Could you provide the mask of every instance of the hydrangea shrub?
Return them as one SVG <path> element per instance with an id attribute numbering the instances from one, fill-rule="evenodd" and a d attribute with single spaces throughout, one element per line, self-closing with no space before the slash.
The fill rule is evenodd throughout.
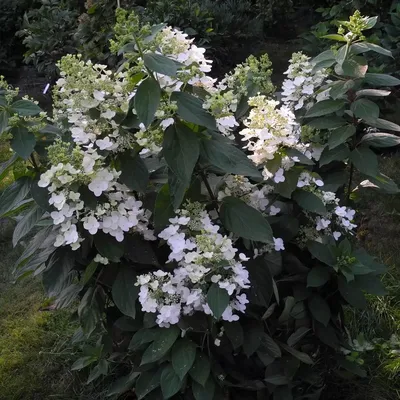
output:
<path id="1" fill-rule="evenodd" d="M 340 43 L 312 60 L 302 53 L 293 54 L 278 102 L 274 93 L 268 56 L 251 57 L 220 81 L 210 77 L 211 63 L 186 34 L 164 25 L 140 25 L 137 16 L 119 9 L 111 49 L 124 57 L 117 72 L 83 60 L 78 56 L 65 56 L 60 62 L 61 77 L 53 88 L 54 106 L 52 115 L 46 115 L 30 98 L 18 99 L 18 93 L 1 80 L 0 105 L 0 130 L 9 140 L 15 155 L 0 168 L 2 178 L 21 158 L 30 165 L 0 197 L 0 215 L 20 215 L 12 240 L 16 244 L 33 230 L 35 234 L 15 265 L 16 278 L 42 274 L 45 288 L 60 309 L 76 304 L 81 327 L 74 337 L 76 343 L 99 338 L 73 366 L 74 370 L 90 368 L 89 383 L 112 372 L 124 375 L 109 388 L 110 397 L 134 390 L 137 399 L 319 399 L 324 387 L 324 375 L 329 368 L 342 368 L 361 376 L 365 372 L 348 355 L 343 306 L 366 307 L 364 292 L 382 296 L 385 292 L 380 279 L 386 268 L 355 245 L 356 216 L 349 203 L 355 190 L 366 187 L 397 194 L 397 185 L 378 171 L 377 149 L 398 145 L 399 126 L 380 117 L 379 100 L 400 82 L 390 75 L 369 73 L 364 53 L 375 52 L 389 56 L 389 51 L 365 41 L 361 31 L 371 28 L 377 20 L 356 14 L 330 38 Z M 353 170 L 357 169 L 364 180 L 355 184 Z M 329 365 L 319 360 L 329 356 Z"/>

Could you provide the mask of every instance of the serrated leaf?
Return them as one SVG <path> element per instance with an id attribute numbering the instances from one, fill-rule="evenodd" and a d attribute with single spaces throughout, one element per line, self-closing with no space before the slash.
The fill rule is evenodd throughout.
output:
<path id="1" fill-rule="evenodd" d="M 362 292 L 357 286 L 354 282 L 348 283 L 343 276 L 338 276 L 338 288 L 340 293 L 345 300 L 351 305 L 357 308 L 361 309 L 365 309 L 367 305 L 367 302 Z"/>
<path id="2" fill-rule="evenodd" d="M 150 77 L 149 77 L 141 83 L 138 88 L 134 99 L 135 107 L 136 112 L 139 119 L 147 128 L 154 119 L 154 117 L 159 105 L 161 97 L 161 90 L 159 85 L 157 81 Z"/>
<path id="3" fill-rule="evenodd" d="M 311 329 L 306 327 L 300 327 L 300 328 L 296 330 L 293 334 L 291 334 L 287 341 L 287 344 L 292 347 L 294 346 L 311 331 Z"/>
<path id="4" fill-rule="evenodd" d="M 378 175 L 379 171 L 378 170 L 378 161 L 377 157 L 374 152 L 367 147 L 361 146 L 354 149 L 350 156 L 350 160 L 359 171 L 364 174 L 368 176 L 374 177 Z"/>
<path id="5" fill-rule="evenodd" d="M 331 132 L 328 141 L 329 149 L 331 150 L 346 142 L 346 141 L 356 133 L 356 129 L 354 125 L 346 125 L 348 126 L 341 127 L 336 129 Z"/>
<path id="6" fill-rule="evenodd" d="M 330 266 L 335 266 L 337 261 L 337 257 L 332 246 L 318 242 L 314 241 L 310 241 L 307 246 L 310 252 L 315 258 L 324 263 Z"/>
<path id="7" fill-rule="evenodd" d="M 131 152 L 126 152 L 121 155 L 119 159 L 121 163 L 121 173 L 120 178 L 122 183 L 132 190 L 144 193 L 146 192 L 147 187 L 149 180 L 149 172 L 145 163 L 139 154 L 134 154 Z"/>
<path id="8" fill-rule="evenodd" d="M 292 355 L 302 362 L 309 365 L 313 365 L 314 363 L 310 356 L 307 353 L 301 352 L 293 348 L 282 343 L 281 346 L 282 348 L 290 354 Z"/>
<path id="9" fill-rule="evenodd" d="M 18 100 L 11 105 L 11 108 L 21 116 L 33 116 L 37 115 L 42 111 L 40 107 L 36 104 L 31 101 L 27 100 Z"/>
<path id="10" fill-rule="evenodd" d="M 363 119 L 377 119 L 379 116 L 380 111 L 378 105 L 373 102 L 370 100 L 363 98 L 357 100 L 351 104 L 351 110 L 354 114 L 357 117 Z"/>
<path id="11" fill-rule="evenodd" d="M 376 133 L 372 133 L 364 135 L 361 140 L 360 143 L 376 148 L 383 148 L 392 147 L 396 146 L 400 144 L 400 137 L 392 134 L 387 133 L 375 132 Z"/>
<path id="12" fill-rule="evenodd" d="M 356 92 L 356 97 L 359 98 L 364 96 L 375 97 L 382 97 L 389 96 L 391 93 L 391 91 L 374 89 L 363 89 Z"/>
<path id="13" fill-rule="evenodd" d="M 225 289 L 221 289 L 217 284 L 212 284 L 207 294 L 207 302 L 210 308 L 213 313 L 213 317 L 218 320 L 220 319 L 223 313 L 227 307 L 230 301 L 230 297 L 228 293 Z"/>
<path id="14" fill-rule="evenodd" d="M 11 130 L 13 137 L 11 140 L 11 147 L 19 156 L 25 160 L 27 160 L 32 153 L 35 147 L 36 143 L 36 139 L 34 134 L 27 129 L 23 127 L 15 127 Z"/>
<path id="15" fill-rule="evenodd" d="M 334 116 L 330 116 L 332 117 L 318 118 L 314 119 L 308 122 L 307 121 L 307 125 L 312 127 L 316 129 L 334 129 L 338 128 L 347 124 L 346 120 L 340 117 Z"/>
<path id="16" fill-rule="evenodd" d="M 350 151 L 348 147 L 345 143 L 343 143 L 331 149 L 327 147 L 326 146 L 322 153 L 319 162 L 319 164 L 321 167 L 330 163 L 334 161 L 342 161 L 346 159 L 350 156 Z"/>
<path id="17" fill-rule="evenodd" d="M 162 335 L 156 338 L 154 342 L 147 348 L 142 357 L 141 365 L 143 365 L 155 362 L 162 358 L 171 348 L 177 339 L 180 333 L 180 329 L 175 325 L 173 325 L 169 328 L 162 330 Z"/>
<path id="18" fill-rule="evenodd" d="M 272 357 L 276 358 L 280 358 L 282 355 L 279 345 L 267 334 L 263 332 L 262 339 L 262 343 L 265 349 Z"/>
<path id="19" fill-rule="evenodd" d="M 112 289 L 112 297 L 115 304 L 122 313 L 135 319 L 136 315 L 136 303 L 139 293 L 139 287 L 135 286 L 137 279 L 137 275 L 133 267 L 126 264 L 120 264 L 117 276 L 113 284 Z"/>
<path id="20" fill-rule="evenodd" d="M 256 167 L 246 155 L 246 154 L 232 144 L 228 144 L 215 140 L 203 140 L 200 147 L 201 155 L 209 164 L 227 173 L 241 175 L 258 178 L 262 176 Z"/>
<path id="21" fill-rule="evenodd" d="M 193 123 L 214 130 L 216 129 L 216 123 L 214 117 L 203 108 L 202 104 L 204 103 L 199 99 L 188 93 L 184 92 L 173 92 L 171 98 L 172 101 L 176 101 L 178 109 L 176 114 L 185 121 Z"/>
<path id="22" fill-rule="evenodd" d="M 175 372 L 178 376 L 181 381 L 193 366 L 196 356 L 196 345 L 191 341 L 186 339 L 182 339 L 175 343 L 172 349 L 171 358 L 172 366 Z"/>
<path id="23" fill-rule="evenodd" d="M 330 114 L 338 111 L 342 109 L 345 104 L 346 103 L 342 100 L 323 100 L 313 105 L 307 112 L 305 116 L 307 118 L 318 117 Z"/>
<path id="24" fill-rule="evenodd" d="M 180 378 L 177 374 L 174 369 L 171 365 L 167 365 L 162 371 L 160 382 L 162 394 L 164 399 L 168 399 L 175 395 L 180 389 L 182 385 L 182 382 Z"/>
<path id="25" fill-rule="evenodd" d="M 124 247 L 123 243 L 117 241 L 109 235 L 102 232 L 98 232 L 94 237 L 94 243 L 98 251 L 102 256 L 107 258 L 111 261 L 115 262 L 119 262 L 124 253 Z"/>
<path id="26" fill-rule="evenodd" d="M 42 217 L 45 211 L 39 207 L 35 204 L 27 214 L 23 216 L 21 220 L 17 224 L 14 230 L 13 235 L 12 241 L 14 248 L 18 243 L 18 242 L 32 230 Z"/>
<path id="27" fill-rule="evenodd" d="M 170 194 L 170 189 L 167 183 L 160 190 L 157 195 L 155 204 L 154 213 L 154 224 L 157 229 L 165 228 L 169 224 L 169 219 L 174 217 L 175 213 Z"/>
<path id="28" fill-rule="evenodd" d="M 243 329 L 240 323 L 238 322 L 224 322 L 224 332 L 230 341 L 232 345 L 234 350 L 238 349 L 244 342 L 244 334 Z"/>
<path id="29" fill-rule="evenodd" d="M 241 237 L 244 238 L 265 243 L 273 243 L 273 238 L 272 229 L 267 221 L 261 213 L 238 198 L 232 197 L 224 197 L 220 212 L 220 218 L 225 228 L 229 231 L 236 234 Z"/>
<path id="30" fill-rule="evenodd" d="M 388 86 L 388 87 L 400 85 L 400 80 L 390 75 L 386 74 L 371 73 L 367 73 L 365 76 L 365 82 L 371 85 L 378 86 Z"/>
<path id="31" fill-rule="evenodd" d="M 248 261 L 246 264 L 249 273 L 249 277 L 251 284 L 251 288 L 249 294 L 249 301 L 253 304 L 258 305 L 264 307 L 268 307 L 271 299 L 273 295 L 273 290 L 272 275 L 270 269 L 268 265 L 262 257 L 258 257 Z"/>
<path id="32" fill-rule="evenodd" d="M 194 381 L 192 383 L 192 390 L 195 400 L 213 400 L 215 391 L 215 385 L 214 381 L 210 375 L 205 385 L 203 386 Z"/>
<path id="33" fill-rule="evenodd" d="M 327 326 L 329 322 L 331 317 L 331 313 L 330 308 L 328 304 L 325 299 L 318 295 L 314 294 L 308 302 L 308 305 L 311 313 L 314 318 L 325 326 Z"/>
<path id="34" fill-rule="evenodd" d="M 249 321 L 244 327 L 244 333 L 243 352 L 248 358 L 258 350 L 261 344 L 262 339 L 264 334 L 262 325 L 257 321 Z"/>
<path id="35" fill-rule="evenodd" d="M 178 124 L 169 127 L 165 132 L 163 146 L 163 155 L 169 167 L 172 171 L 185 185 L 189 186 L 195 165 L 196 165 L 199 155 L 199 139 L 195 132 L 194 132 L 183 124 Z"/>
<path id="36" fill-rule="evenodd" d="M 176 76 L 178 67 L 178 64 L 174 61 L 162 55 L 153 53 L 147 53 L 143 55 L 143 59 L 145 66 L 154 72 L 160 73 L 164 75 L 171 76 Z"/>
<path id="37" fill-rule="evenodd" d="M 306 191 L 302 190 L 298 190 L 293 193 L 293 198 L 296 203 L 305 210 L 313 212 L 322 215 L 326 215 L 327 211 L 325 206 L 321 199 L 313 193 Z"/>
<path id="38" fill-rule="evenodd" d="M 347 42 L 347 40 L 343 35 L 335 34 L 330 34 L 322 36 L 321 37 L 321 38 L 326 39 L 338 41 L 343 42 Z"/>
<path id="39" fill-rule="evenodd" d="M 307 276 L 307 286 L 310 287 L 320 287 L 322 286 L 330 280 L 330 272 L 327 268 L 320 266 L 316 266 L 311 269 Z"/>
<path id="40" fill-rule="evenodd" d="M 189 373 L 192 379 L 202 386 L 205 386 L 206 382 L 207 382 L 210 375 L 210 369 L 211 371 L 210 363 L 207 357 L 202 353 L 198 351 L 196 357 L 194 364 Z"/>
<path id="41" fill-rule="evenodd" d="M 163 371 L 161 368 L 157 368 L 157 370 L 148 371 L 142 372 L 137 380 L 135 387 L 135 392 L 137 396 L 138 400 L 140 400 L 144 398 L 150 393 L 160 386 L 161 375 Z"/>
<path id="42" fill-rule="evenodd" d="M 400 126 L 393 122 L 378 118 L 379 119 L 372 120 L 374 119 L 366 119 L 365 121 L 370 125 L 374 127 L 392 131 L 400 132 Z"/>

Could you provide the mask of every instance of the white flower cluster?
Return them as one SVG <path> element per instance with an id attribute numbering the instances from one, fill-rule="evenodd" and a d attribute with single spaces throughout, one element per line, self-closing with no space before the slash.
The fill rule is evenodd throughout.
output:
<path id="1" fill-rule="evenodd" d="M 180 210 L 175 218 L 170 219 L 171 225 L 160 233 L 159 237 L 165 240 L 171 249 L 169 260 L 178 262 L 178 268 L 174 269 L 172 273 L 161 271 L 139 276 L 137 284 L 140 288 L 139 300 L 144 312 L 157 313 L 157 322 L 159 326 L 164 327 L 178 323 L 182 315 L 191 315 L 198 310 L 212 316 L 212 312 L 207 302 L 207 292 L 212 284 L 217 284 L 220 289 L 226 290 L 231 299 L 229 304 L 222 314 L 222 319 L 226 321 L 237 321 L 239 317 L 238 313 L 244 313 L 248 301 L 246 295 L 241 292 L 249 287 L 249 274 L 241 262 L 249 260 L 244 254 L 237 254 L 238 250 L 234 248 L 231 240 L 219 233 L 219 226 L 213 223 L 209 215 L 201 206 L 194 203 L 185 210 Z"/>
<path id="2" fill-rule="evenodd" d="M 299 160 L 297 156 L 290 157 L 285 155 L 282 151 L 285 148 L 293 148 L 302 152 L 304 151 L 305 147 L 299 143 L 299 126 L 295 121 L 295 117 L 288 107 L 284 106 L 277 108 L 279 102 L 267 99 L 265 96 L 261 95 L 249 99 L 249 105 L 253 107 L 250 112 L 249 117 L 244 122 L 246 128 L 239 132 L 242 136 L 242 140 L 247 142 L 244 148 L 250 150 L 249 158 L 257 165 L 264 165 L 263 174 L 264 178 L 268 179 L 272 178 L 275 183 L 285 182 L 284 172 L 293 167 Z M 278 167 L 274 171 L 270 171 L 266 164 L 270 161 L 275 159 L 278 156 L 282 156 Z"/>
<path id="3" fill-rule="evenodd" d="M 313 104 L 310 100 L 310 98 L 323 84 L 325 82 L 328 75 L 325 69 L 321 69 L 317 71 L 313 71 L 314 65 L 310 62 L 310 58 L 301 52 L 293 54 L 290 60 L 290 64 L 288 69 L 285 73 L 289 78 L 284 80 L 282 88 L 282 100 L 285 105 L 294 110 L 298 110 L 305 107 L 308 108 Z M 323 92 L 317 96 L 317 101 L 322 100 L 327 94 L 327 92 Z"/>

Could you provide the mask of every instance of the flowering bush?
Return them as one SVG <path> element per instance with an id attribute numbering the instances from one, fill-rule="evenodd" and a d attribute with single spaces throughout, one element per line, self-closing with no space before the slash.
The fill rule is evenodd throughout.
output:
<path id="1" fill-rule="evenodd" d="M 12 239 L 15 245 L 33 229 L 37 232 L 15 265 L 17 278 L 42 273 L 47 292 L 61 309 L 79 301 L 78 314 L 82 326 L 73 339 L 82 342 L 97 335 L 98 343 L 73 365 L 73 369 L 91 368 L 90 382 L 109 372 L 116 365 L 123 376 L 110 387 L 110 397 L 133 389 L 138 399 L 178 398 L 213 399 L 318 399 L 322 391 L 326 366 L 317 359 L 330 353 L 338 366 L 359 374 L 359 365 L 342 356 L 342 347 L 349 347 L 344 331 L 343 306 L 366 307 L 364 292 L 381 295 L 385 292 L 379 279 L 385 268 L 352 242 L 356 212 L 348 206 L 353 191 L 369 186 L 391 193 L 399 192 L 394 182 L 378 172 L 378 159 L 373 149 L 398 145 L 399 137 L 379 130 L 400 131 L 400 126 L 379 118 L 379 105 L 374 101 L 391 93 L 386 88 L 400 84 L 399 80 L 388 75 L 370 73 L 363 54 L 371 50 L 391 56 L 389 51 L 363 40 L 362 31 L 371 28 L 377 20 L 356 14 L 330 38 L 344 43 L 337 51 L 329 50 L 312 60 L 302 54 L 293 54 L 279 103 L 274 99 L 269 57 L 251 57 L 219 82 L 208 76 L 212 64 L 186 34 L 163 25 L 140 25 L 137 16 L 119 9 L 111 50 L 124 55 L 125 61 L 117 72 L 70 55 L 63 58 L 59 65 L 61 76 L 54 88 L 54 109 L 51 117 L 42 112 L 34 101 L 16 98 L 18 93 L 1 81 L 1 132 L 8 137 L 15 154 L 2 168 L 3 174 L 21 157 L 33 165 L 0 197 L 0 215 L 21 214 Z M 364 178 L 357 186 L 353 183 L 356 168 Z"/>

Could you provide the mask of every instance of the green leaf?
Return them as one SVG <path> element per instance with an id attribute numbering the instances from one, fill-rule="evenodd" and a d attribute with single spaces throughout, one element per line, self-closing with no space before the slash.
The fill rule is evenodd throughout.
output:
<path id="1" fill-rule="evenodd" d="M 286 155 L 290 157 L 296 157 L 298 158 L 300 163 L 307 165 L 314 165 L 315 163 L 309 158 L 299 151 L 293 148 L 288 148 L 286 151 Z"/>
<path id="2" fill-rule="evenodd" d="M 185 121 L 193 123 L 214 130 L 216 129 L 216 123 L 214 117 L 203 108 L 203 102 L 199 99 L 188 93 L 184 92 L 173 92 L 171 96 L 171 100 L 177 102 L 177 108 L 178 106 L 177 115 Z"/>
<path id="3" fill-rule="evenodd" d="M 101 312 L 99 308 L 98 297 L 98 288 L 90 287 L 86 292 L 80 302 L 78 309 L 79 320 L 81 324 L 83 330 L 88 338 L 95 330 L 99 323 L 101 319 Z"/>
<path id="4" fill-rule="evenodd" d="M 313 58 L 311 62 L 314 64 L 318 64 L 319 63 L 325 61 L 335 60 L 335 55 L 333 51 L 331 50 L 326 50 L 318 55 L 314 58 Z"/>
<path id="5" fill-rule="evenodd" d="M 27 160 L 32 153 L 36 144 L 36 139 L 34 134 L 23 127 L 15 127 L 11 130 L 13 137 L 11 141 L 11 146 L 14 151 L 23 159 Z"/>
<path id="6" fill-rule="evenodd" d="M 150 343 L 154 341 L 162 332 L 162 331 L 153 330 L 149 329 L 141 329 L 134 334 L 130 342 L 129 347 L 130 350 L 135 351 L 139 349 L 142 345 Z"/>
<path id="7" fill-rule="evenodd" d="M 154 224 L 157 229 L 160 229 L 168 225 L 169 225 L 169 219 L 174 217 L 175 213 L 174 212 L 174 208 L 171 201 L 170 190 L 168 184 L 165 184 L 160 190 L 157 195 L 154 212 Z"/>
<path id="8" fill-rule="evenodd" d="M 196 165 L 200 152 L 199 147 L 199 139 L 195 132 L 194 132 L 183 124 L 178 124 L 169 127 L 164 134 L 163 153 L 165 159 L 170 169 L 184 185 L 189 186 L 195 165 Z"/>
<path id="9" fill-rule="evenodd" d="M 5 176 L 9 173 L 11 169 L 14 165 L 19 159 L 19 157 L 18 155 L 14 153 L 8 160 L 0 164 L 0 182 L 3 180 Z"/>
<path id="10" fill-rule="evenodd" d="M 293 198 L 296 203 L 305 210 L 313 212 L 324 216 L 327 212 L 325 205 L 319 197 L 313 193 L 307 191 L 301 190 L 296 190 L 293 195 Z"/>
<path id="11" fill-rule="evenodd" d="M 155 362 L 161 359 L 171 348 L 177 339 L 180 334 L 180 330 L 175 324 L 169 328 L 162 330 L 162 335 L 156 338 L 154 342 L 147 348 L 142 357 L 141 365 L 143 365 Z"/>
<path id="12" fill-rule="evenodd" d="M 264 348 L 268 353 L 270 355 L 275 358 L 280 358 L 282 355 L 280 348 L 276 342 L 267 334 L 263 332 L 262 339 L 262 344 Z"/>
<path id="13" fill-rule="evenodd" d="M 230 301 L 230 297 L 228 293 L 225 289 L 221 289 L 217 284 L 212 284 L 207 294 L 207 302 L 210 308 L 213 313 L 213 317 L 218 320 L 220 319 L 223 313 L 227 307 Z"/>
<path id="14" fill-rule="evenodd" d="M 120 264 L 117 276 L 113 284 L 112 289 L 112 297 L 115 304 L 122 313 L 135 319 L 136 315 L 136 301 L 138 297 L 139 291 L 139 287 L 135 286 L 137 279 L 137 275 L 133 267 L 125 264 Z"/>
<path id="15" fill-rule="evenodd" d="M 390 75 L 384 74 L 371 73 L 367 73 L 365 76 L 365 82 L 371 85 L 382 86 L 396 86 L 400 85 L 400 80 Z"/>
<path id="16" fill-rule="evenodd" d="M 78 371 L 83 369 L 93 363 L 97 361 L 97 360 L 95 357 L 91 356 L 86 356 L 81 358 L 80 358 L 74 362 L 72 366 L 71 367 L 71 371 Z"/>
<path id="17" fill-rule="evenodd" d="M 20 207 L 20 205 L 25 203 L 25 200 L 24 200 L 29 192 L 31 183 L 29 179 L 25 177 L 23 177 L 4 189 L 0 197 L 0 217 L 2 217 L 11 211 L 15 210 L 16 208 Z"/>
<path id="18" fill-rule="evenodd" d="M 253 304 L 258 305 L 264 307 L 268 307 L 270 303 L 273 294 L 273 290 L 272 275 L 270 269 L 268 265 L 263 257 L 258 257 L 248 261 L 246 264 L 249 273 L 249 277 L 251 284 L 251 288 L 249 294 L 249 301 Z"/>
<path id="19" fill-rule="evenodd" d="M 12 110 L 16 112 L 21 116 L 33 116 L 37 115 L 42 111 L 40 107 L 31 101 L 27 100 L 18 100 L 11 105 Z"/>
<path id="20" fill-rule="evenodd" d="M 172 349 L 171 360 L 173 368 L 175 372 L 178 376 L 181 381 L 186 375 L 192 367 L 195 361 L 196 355 L 196 345 L 191 341 L 186 339 L 182 339 L 177 341 L 174 345 Z"/>
<path id="21" fill-rule="evenodd" d="M 367 147 L 363 146 L 358 147 L 351 153 L 350 158 L 351 161 L 358 170 L 365 175 L 374 177 L 378 175 L 378 161 L 377 157 L 374 152 Z"/>
<path id="22" fill-rule="evenodd" d="M 366 378 L 367 376 L 367 372 L 356 362 L 351 361 L 347 359 L 341 359 L 339 362 L 341 366 L 349 372 L 362 378 Z"/>
<path id="23" fill-rule="evenodd" d="M 314 257 L 320 261 L 332 267 L 336 265 L 337 259 L 337 257 L 334 251 L 334 247 L 329 245 L 314 241 L 310 241 L 307 246 L 310 252 L 313 256 Z"/>
<path id="24" fill-rule="evenodd" d="M 366 23 L 364 30 L 367 30 L 373 28 L 376 24 L 378 20 L 378 16 L 373 16 L 375 17 L 371 17 L 367 18 Z"/>
<path id="25" fill-rule="evenodd" d="M 138 372 L 132 372 L 128 375 L 122 377 L 113 382 L 109 389 L 107 393 L 107 397 L 118 395 L 122 394 L 131 389 L 136 379 L 139 374 Z"/>
<path id="26" fill-rule="evenodd" d="M 344 143 L 337 146 L 336 146 L 332 149 L 325 147 L 325 148 L 322 153 L 319 162 L 319 164 L 321 167 L 330 163 L 334 161 L 342 161 L 346 159 L 350 156 L 350 151 L 348 147 L 345 143 Z"/>
<path id="27" fill-rule="evenodd" d="M 308 305 L 311 313 L 314 318 L 325 326 L 327 326 L 329 322 L 331 317 L 331 313 L 330 308 L 328 304 L 325 299 L 318 295 L 314 294 L 308 302 Z"/>
<path id="28" fill-rule="evenodd" d="M 145 163 L 139 154 L 135 154 L 132 152 L 126 152 L 121 155 L 119 159 L 121 163 L 121 173 L 120 178 L 121 182 L 125 184 L 130 189 L 138 192 L 145 193 L 149 182 L 149 172 Z"/>
<path id="29" fill-rule="evenodd" d="M 238 322 L 224 322 L 224 332 L 230 341 L 232 345 L 234 350 L 238 349 L 239 347 L 243 345 L 244 341 L 244 334 L 243 329 L 240 323 Z"/>
<path id="30" fill-rule="evenodd" d="M 261 178 L 261 174 L 256 167 L 246 155 L 239 149 L 233 145 L 215 140 L 202 140 L 200 149 L 202 157 L 211 165 L 216 167 L 224 172 L 234 174 L 257 178 Z"/>
<path id="31" fill-rule="evenodd" d="M 188 184 L 186 184 L 171 171 L 169 171 L 168 178 L 168 182 L 170 191 L 170 195 L 173 208 L 174 210 L 179 209 L 180 206 L 185 197 L 186 193 L 188 189 Z"/>
<path id="32" fill-rule="evenodd" d="M 352 53 L 356 54 L 365 53 L 371 51 L 390 57 L 393 57 L 392 52 L 378 45 L 371 43 L 363 42 L 361 43 L 354 43 L 351 47 L 351 49 Z"/>
<path id="33" fill-rule="evenodd" d="M 147 128 L 154 119 L 155 114 L 159 106 L 161 95 L 161 90 L 159 85 L 157 81 L 150 77 L 149 77 L 140 84 L 137 90 L 135 97 L 135 109 L 139 119 Z"/>
<path id="34" fill-rule="evenodd" d="M 9 114 L 4 110 L 2 111 L 0 111 L 0 135 L 8 128 L 8 124 Z"/>
<path id="35" fill-rule="evenodd" d="M 332 117 L 319 118 L 311 120 L 313 121 L 307 122 L 307 125 L 312 127 L 316 129 L 333 129 L 338 128 L 347 124 L 346 120 L 340 117 L 334 116 L 330 116 Z"/>
<path id="36" fill-rule="evenodd" d="M 287 341 L 287 344 L 292 347 L 294 346 L 311 331 L 311 329 L 303 326 L 303 327 L 298 328 L 293 334 L 291 334 Z"/>
<path id="37" fill-rule="evenodd" d="M 276 388 L 275 389 L 273 393 L 273 400 L 293 400 L 293 396 L 291 388 L 288 386 L 280 386 Z M 310 400 L 318 400 L 318 398 L 316 397 L 309 397 Z"/>
<path id="38" fill-rule="evenodd" d="M 336 64 L 335 71 L 338 75 L 351 77 L 352 78 L 364 78 L 366 73 L 368 69 L 367 61 L 361 57 L 355 58 L 353 59 L 344 60 L 342 64 Z"/>
<path id="39" fill-rule="evenodd" d="M 30 194 L 33 199 L 38 206 L 45 211 L 51 211 L 52 207 L 49 203 L 49 192 L 47 188 L 43 188 L 38 186 L 38 180 L 36 180 L 32 182 L 30 190 Z"/>
<path id="40" fill-rule="evenodd" d="M 375 120 L 369 119 L 364 120 L 371 126 L 387 130 L 400 132 L 400 126 L 394 123 L 393 122 L 378 118 L 378 119 Z"/>
<path id="41" fill-rule="evenodd" d="M 292 194 L 297 188 L 297 184 L 299 179 L 299 177 L 302 171 L 301 169 L 297 169 L 293 168 L 288 171 L 285 172 L 285 181 L 277 184 L 276 187 L 277 192 L 282 196 L 291 200 Z"/>
<path id="42" fill-rule="evenodd" d="M 356 97 L 359 98 L 364 96 L 375 97 L 382 97 L 389 96 L 391 93 L 391 91 L 384 90 L 370 89 L 364 89 L 356 92 Z"/>
<path id="43" fill-rule="evenodd" d="M 346 141 L 356 133 L 356 129 L 354 125 L 346 125 L 348 126 L 341 127 L 334 130 L 331 133 L 328 140 L 329 149 L 331 150 L 346 142 Z"/>
<path id="44" fill-rule="evenodd" d="M 103 359 L 99 361 L 98 365 L 95 366 L 92 370 L 88 378 L 87 383 L 88 384 L 89 384 L 97 379 L 101 376 L 103 375 L 106 376 L 108 372 L 108 362 L 105 360 Z"/>
<path id="45" fill-rule="evenodd" d="M 203 353 L 199 352 L 197 352 L 196 358 L 193 366 L 189 372 L 191 378 L 199 384 L 204 387 L 207 382 L 210 375 L 210 369 L 211 371 L 210 363 L 208 359 Z"/>
<path id="46" fill-rule="evenodd" d="M 281 343 L 281 347 L 290 354 L 292 355 L 302 362 L 309 365 L 313 365 L 314 363 L 310 356 L 307 353 L 301 352 L 283 343 Z"/>
<path id="47" fill-rule="evenodd" d="M 376 148 L 383 148 L 392 147 L 396 146 L 400 144 L 400 137 L 392 134 L 387 133 L 375 132 L 377 133 L 372 133 L 364 135 L 359 143 Z"/>
<path id="48" fill-rule="evenodd" d="M 139 377 L 136 383 L 135 388 L 135 392 L 137 396 L 138 400 L 140 400 L 144 398 L 150 393 L 160 386 L 161 375 L 164 369 L 158 368 L 155 370 L 142 372 Z"/>
<path id="49" fill-rule="evenodd" d="M 199 384 L 195 381 L 192 382 L 192 390 L 195 400 L 213 400 L 214 398 L 215 389 L 215 385 L 214 381 L 210 375 L 205 385 L 203 386 Z"/>
<path id="50" fill-rule="evenodd" d="M 273 238 L 272 229 L 267 221 L 261 213 L 238 198 L 232 197 L 224 197 L 220 211 L 220 218 L 225 228 L 229 231 L 236 234 L 241 237 L 244 238 L 265 243 L 273 243 Z"/>
<path id="51" fill-rule="evenodd" d="M 379 116 L 380 111 L 378 105 L 373 102 L 372 101 L 367 99 L 362 98 L 355 101 L 355 102 L 351 104 L 351 110 L 354 114 L 357 117 L 363 119 L 377 119 Z"/>
<path id="52" fill-rule="evenodd" d="M 92 262 L 86 267 L 82 280 L 82 284 L 85 285 L 86 285 L 94 274 L 98 266 L 98 262 L 96 262 L 92 260 Z"/>
<path id="53" fill-rule="evenodd" d="M 320 287 L 324 285 L 330 280 L 330 273 L 329 269 L 322 266 L 317 266 L 312 268 L 308 274 L 307 279 L 307 287 Z"/>
<path id="54" fill-rule="evenodd" d="M 382 296 L 387 295 L 387 291 L 381 280 L 378 276 L 374 276 L 371 274 L 366 275 L 359 275 L 355 277 L 355 284 L 359 289 L 376 296 Z"/>
<path id="55" fill-rule="evenodd" d="M 263 327 L 261 323 L 257 321 L 248 321 L 244 327 L 244 334 L 243 351 L 245 355 L 249 358 L 260 348 L 264 332 Z"/>
<path id="56" fill-rule="evenodd" d="M 400 190 L 394 181 L 385 175 L 381 173 L 380 172 L 377 176 L 373 177 L 369 177 L 369 180 L 364 181 L 360 183 L 360 186 L 365 187 L 372 187 L 386 193 L 391 194 L 396 194 L 400 192 Z"/>
<path id="57" fill-rule="evenodd" d="M 326 39 L 338 41 L 343 42 L 347 42 L 347 40 L 343 35 L 335 34 L 330 34 L 326 35 L 320 37 L 323 39 Z"/>
<path id="58" fill-rule="evenodd" d="M 102 232 L 98 232 L 94 237 L 94 243 L 98 251 L 102 256 L 107 258 L 113 262 L 119 262 L 124 253 L 124 247 L 123 243 L 117 241 L 109 235 Z"/>
<path id="59" fill-rule="evenodd" d="M 168 399 L 175 395 L 180 389 L 182 385 L 182 382 L 180 378 L 177 374 L 174 369 L 171 365 L 167 365 L 162 371 L 160 382 L 162 392 L 163 396 L 163 399 Z"/>
<path id="60" fill-rule="evenodd" d="M 265 377 L 265 381 L 276 386 L 281 386 L 288 385 L 290 382 L 289 378 L 287 376 L 281 375 L 269 375 Z"/>
<path id="61" fill-rule="evenodd" d="M 346 80 L 348 81 L 341 81 L 335 82 L 335 83 L 330 89 L 329 93 L 331 97 L 335 100 L 344 96 L 348 91 L 350 89 L 354 86 L 354 81 L 350 80 Z M 342 67 L 344 70 L 345 66 L 345 62 Z"/>
<path id="62" fill-rule="evenodd" d="M 22 217 L 19 221 L 14 230 L 13 235 L 12 241 L 14 248 L 19 241 L 31 231 L 42 217 L 45 211 L 36 205 L 34 205 L 28 213 Z"/>
<path id="63" fill-rule="evenodd" d="M 329 114 L 336 112 L 342 109 L 345 104 L 345 101 L 341 100 L 323 100 L 313 105 L 307 112 L 305 116 L 306 118 L 317 117 L 323 116 Z"/>
<path id="64" fill-rule="evenodd" d="M 354 282 L 348 283 L 343 276 L 338 276 L 338 288 L 340 293 L 345 300 L 351 305 L 357 308 L 361 309 L 365 309 L 367 305 L 367 302 L 362 292 L 357 286 Z"/>
<path id="65" fill-rule="evenodd" d="M 146 53 L 143 57 L 144 63 L 147 68 L 154 72 L 160 73 L 164 75 L 171 76 L 176 76 L 178 64 L 174 61 L 162 55 L 153 53 Z"/>

